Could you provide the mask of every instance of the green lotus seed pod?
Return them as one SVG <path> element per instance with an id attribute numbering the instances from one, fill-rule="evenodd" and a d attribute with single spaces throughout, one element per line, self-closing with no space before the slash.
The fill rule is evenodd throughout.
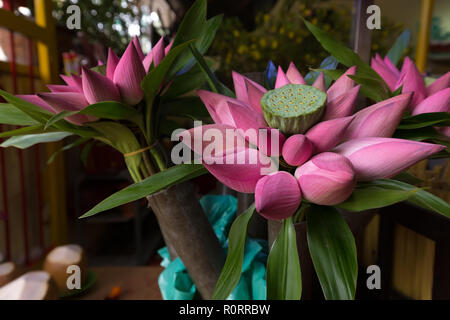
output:
<path id="1" fill-rule="evenodd" d="M 325 109 L 327 95 L 314 87 L 306 85 L 289 84 L 282 87 L 266 92 L 261 100 L 262 111 L 266 120 L 270 127 L 279 129 L 283 133 L 288 135 L 292 134 L 303 133 L 320 120 Z"/>

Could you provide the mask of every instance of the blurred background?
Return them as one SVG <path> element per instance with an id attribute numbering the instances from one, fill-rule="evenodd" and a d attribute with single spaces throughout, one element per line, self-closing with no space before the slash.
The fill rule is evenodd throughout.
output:
<path id="1" fill-rule="evenodd" d="M 121 155 L 107 146 L 97 143 L 87 143 L 59 155 L 49 164 L 48 160 L 59 146 L 37 146 L 26 150 L 0 149 L 1 174 L 0 191 L 0 256 L 25 266 L 31 266 L 39 262 L 48 250 L 58 244 L 72 242 L 79 243 L 86 249 L 91 266 L 106 266 L 157 265 L 160 261 L 155 251 L 164 245 L 153 214 L 146 207 L 145 201 L 128 204 L 112 211 L 86 220 L 77 220 L 78 216 L 109 195 L 131 183 Z M 109 46 L 121 55 L 129 42 L 135 35 L 139 38 L 145 54 L 162 36 L 171 39 L 185 13 L 194 1 L 187 0 L 0 0 L 0 88 L 15 93 L 30 93 L 43 90 L 45 84 L 61 82 L 57 74 L 79 73 L 81 66 L 93 67 L 105 61 Z M 300 15 L 353 48 L 354 22 L 360 0 L 208 0 L 208 16 L 224 13 L 224 20 L 207 55 L 214 61 L 218 76 L 225 84 L 232 85 L 231 70 L 242 73 L 263 72 L 269 60 L 285 69 L 292 60 L 303 73 L 317 66 L 328 55 L 301 22 Z M 428 51 L 425 57 L 425 72 L 432 76 L 442 75 L 450 69 L 450 0 L 375 0 L 381 11 L 381 30 L 373 30 L 367 51 L 372 57 L 376 52 L 384 56 L 400 34 L 407 29 L 411 29 L 411 44 L 408 53 L 414 60 L 418 47 L 425 46 Z M 392 266 L 393 284 L 404 296 L 420 299 L 432 299 L 433 293 L 435 239 L 416 231 L 416 238 L 407 233 L 399 241 L 420 243 L 412 249 L 402 249 L 401 253 L 411 250 L 411 259 L 397 258 L 399 265 Z M 360 233 L 361 265 L 375 263 L 379 257 L 380 219 L 373 219 L 367 228 Z M 424 44 L 418 42 L 424 3 L 433 3 L 430 24 L 425 26 L 429 33 L 429 41 Z M 424 165 L 415 173 L 428 180 L 435 193 L 448 198 L 448 191 L 445 186 L 433 184 L 433 178 L 442 172 L 429 172 Z M 81 10 L 81 30 L 69 30 L 65 24 L 69 16 L 67 8 L 75 3 Z M 209 175 L 197 180 L 199 195 L 216 191 L 215 181 Z M 395 278 L 395 272 L 402 274 L 405 279 L 420 277 L 414 285 L 404 284 L 409 281 Z M 417 265 L 417 270 L 410 271 L 408 265 Z M 414 224 L 408 224 L 408 230 L 414 230 Z"/>

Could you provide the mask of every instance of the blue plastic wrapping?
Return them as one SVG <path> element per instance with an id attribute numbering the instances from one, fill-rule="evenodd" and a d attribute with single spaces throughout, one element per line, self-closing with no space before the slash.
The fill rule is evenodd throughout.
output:
<path id="1" fill-rule="evenodd" d="M 238 284 L 228 298 L 230 300 L 264 300 L 266 297 L 266 282 L 265 278 L 267 254 L 267 241 L 248 237 L 246 244 L 241 278 Z M 177 258 L 171 261 L 167 246 L 157 252 L 162 258 L 161 266 L 166 268 L 159 276 L 158 283 L 164 300 L 192 300 L 196 292 L 195 286 L 186 270 L 180 258 Z M 207 216 L 222 246 L 226 249 L 228 248 L 228 233 L 232 223 L 236 217 L 237 205 L 237 199 L 229 195 L 205 195 L 200 201 L 201 205 Z"/>

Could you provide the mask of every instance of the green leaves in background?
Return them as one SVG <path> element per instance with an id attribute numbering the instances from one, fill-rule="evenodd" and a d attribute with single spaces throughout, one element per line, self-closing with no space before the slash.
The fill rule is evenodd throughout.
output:
<path id="1" fill-rule="evenodd" d="M 307 212 L 307 237 L 310 254 L 326 300 L 352 300 L 355 296 L 358 266 L 357 261 L 355 240 L 345 220 L 339 212 L 333 207 L 313 205 Z"/>
<path id="2" fill-rule="evenodd" d="M 198 96 L 188 96 L 162 103 L 161 110 L 161 114 L 165 116 L 182 117 L 188 117 L 194 119 L 199 119 L 211 117 L 203 103 Z"/>
<path id="3" fill-rule="evenodd" d="M 388 189 L 372 186 L 358 186 L 347 200 L 336 206 L 349 211 L 361 211 L 384 207 L 406 200 L 419 191 L 419 188 L 407 190 L 398 190 Z"/>
<path id="4" fill-rule="evenodd" d="M 203 165 L 191 164 L 182 164 L 170 168 L 164 171 L 155 174 L 139 182 L 129 186 L 112 195 L 101 202 L 82 216 L 80 218 L 85 218 L 96 214 L 116 207 L 145 197 L 163 189 L 182 182 L 189 180 L 208 172 Z"/>
<path id="5" fill-rule="evenodd" d="M 356 66 L 357 68 L 355 81 L 361 84 L 361 93 L 376 101 L 380 101 L 389 98 L 389 90 L 387 86 L 379 75 L 353 51 L 338 40 L 330 36 L 325 32 L 304 19 L 304 21 L 307 27 L 324 48 L 326 50 L 338 61 L 342 64 L 348 67 Z M 379 93 L 376 95 L 372 94 L 375 92 Z"/>
<path id="6" fill-rule="evenodd" d="M 228 253 L 225 264 L 220 275 L 214 292 L 211 299 L 218 300 L 226 300 L 240 280 L 243 264 L 248 224 L 255 210 L 255 206 L 253 203 L 246 211 L 238 216 L 233 223 L 229 232 Z"/>
<path id="7" fill-rule="evenodd" d="M 401 190 L 406 191 L 417 190 L 406 201 L 413 204 L 421 207 L 435 212 L 443 215 L 450 218 L 450 204 L 436 196 L 422 189 L 418 189 L 414 186 L 407 183 L 390 179 L 379 179 L 368 182 L 363 183 L 368 186 L 373 186 L 381 188 L 388 190 Z"/>
<path id="8" fill-rule="evenodd" d="M 73 135 L 68 132 L 49 132 L 47 133 L 31 134 L 15 136 L 10 138 L 2 143 L 0 146 L 3 147 L 8 147 L 10 146 L 22 149 L 25 149 L 39 143 L 53 142 L 61 140 L 68 136 Z"/>
<path id="9" fill-rule="evenodd" d="M 205 0 L 197 0 L 186 13 L 179 27 L 173 43 L 173 48 L 188 41 L 195 40 L 194 45 L 195 47 L 202 55 L 206 53 L 211 44 L 220 25 L 222 20 L 222 16 L 216 16 L 206 21 L 207 1 Z M 178 73 L 182 69 L 185 71 L 190 69 L 194 64 L 192 53 L 188 51 L 186 51 L 177 58 L 168 74 L 171 77 Z"/>
<path id="10" fill-rule="evenodd" d="M 299 300 L 301 297 L 302 287 L 302 283 L 300 265 L 297 247 L 297 242 L 295 229 L 292 221 L 292 217 L 284 220 L 279 234 L 273 244 L 268 257 L 267 266 L 267 300 Z"/>
<path id="11" fill-rule="evenodd" d="M 400 61 L 409 45 L 411 36 L 411 31 L 407 28 L 403 33 L 399 35 L 394 44 L 387 54 L 388 57 L 394 65 L 397 65 L 399 61 Z"/>
<path id="12" fill-rule="evenodd" d="M 235 97 L 234 92 L 229 89 L 216 78 L 214 74 L 210 69 L 201 53 L 192 45 L 190 45 L 190 49 L 193 54 L 196 61 L 203 72 L 209 85 L 211 90 L 218 93 L 231 97 Z"/>

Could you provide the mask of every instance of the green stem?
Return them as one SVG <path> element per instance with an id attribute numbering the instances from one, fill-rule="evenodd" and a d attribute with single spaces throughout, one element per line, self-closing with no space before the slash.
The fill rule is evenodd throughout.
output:
<path id="1" fill-rule="evenodd" d="M 163 171 L 167 169 L 164 161 L 159 153 L 155 148 L 151 148 L 150 151 L 151 154 L 155 160 L 156 163 L 160 171 Z"/>

